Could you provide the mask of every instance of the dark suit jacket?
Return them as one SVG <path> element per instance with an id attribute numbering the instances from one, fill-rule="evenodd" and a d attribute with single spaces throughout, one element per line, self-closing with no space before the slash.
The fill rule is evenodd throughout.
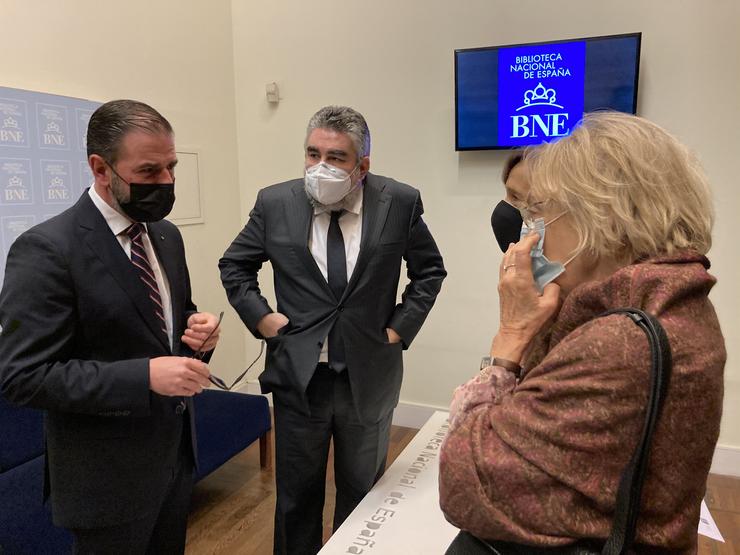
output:
<path id="1" fill-rule="evenodd" d="M 261 190 L 246 225 L 220 260 L 221 275 L 229 300 L 251 332 L 259 338 L 256 326 L 260 319 L 273 310 L 259 290 L 258 272 L 264 262 L 270 261 L 273 269 L 278 312 L 284 313 L 291 320 L 276 337 L 267 339 L 268 347 L 264 373 L 259 377 L 264 392 L 277 391 L 296 408 L 308 412 L 305 391 L 317 364 L 322 344 L 333 324 L 338 326 L 344 342 L 352 394 L 362 421 L 377 422 L 397 405 L 402 378 L 402 350 L 410 345 L 431 309 L 446 274 L 441 255 L 422 217 L 423 209 L 419 192 L 414 188 L 385 177 L 368 174 L 364 182 L 361 245 L 356 265 L 342 299 L 335 298 L 307 246 L 313 212 L 301 179 L 285 182 Z M 396 302 L 402 257 L 406 262 L 409 280 L 400 304 Z M 403 339 L 403 344 L 387 343 L 386 327 L 393 328 Z"/>
<path id="2" fill-rule="evenodd" d="M 47 472 L 55 524 L 66 527 L 99 527 L 125 522 L 154 509 L 171 475 L 169 470 L 178 455 L 178 433 L 184 416 L 174 413 L 179 399 L 160 396 L 149 390 L 149 358 L 173 354 L 154 316 L 145 288 L 131 263 L 86 191 L 72 208 L 20 235 L 9 251 L 3 288 L 0 294 L 0 391 L 10 402 L 46 410 Z M 190 314 L 197 310 L 192 301 L 182 239 L 175 225 L 163 221 L 148 225 L 150 237 L 168 279 L 173 307 L 174 353 L 181 351 L 179 340 Z M 192 424 L 193 406 L 189 399 L 188 410 Z"/>

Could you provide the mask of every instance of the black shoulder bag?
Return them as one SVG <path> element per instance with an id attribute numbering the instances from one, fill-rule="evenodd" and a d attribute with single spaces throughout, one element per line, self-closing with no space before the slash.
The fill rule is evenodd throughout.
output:
<path id="1" fill-rule="evenodd" d="M 650 391 L 645 420 L 640 439 L 630 461 L 622 474 L 617 494 L 614 519 L 610 534 L 605 543 L 584 540 L 572 545 L 554 548 L 530 546 L 490 540 L 482 540 L 462 530 L 446 550 L 446 555 L 511 554 L 533 555 L 540 554 L 585 555 L 597 554 L 614 555 L 629 553 L 634 541 L 642 491 L 654 428 L 659 417 L 667 389 L 672 367 L 671 351 L 665 331 L 657 319 L 640 310 L 632 308 L 619 308 L 602 313 L 599 317 L 620 313 L 625 314 L 646 333 L 650 345 L 651 361 Z"/>

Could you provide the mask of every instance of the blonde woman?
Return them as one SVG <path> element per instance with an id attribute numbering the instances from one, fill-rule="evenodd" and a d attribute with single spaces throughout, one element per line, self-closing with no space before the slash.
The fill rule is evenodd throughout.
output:
<path id="1" fill-rule="evenodd" d="M 610 531 L 619 479 L 639 439 L 648 395 L 649 349 L 644 334 L 623 314 L 597 318 L 608 309 L 633 306 L 658 318 L 668 335 L 673 354 L 673 370 L 662 413 L 653 437 L 636 536 L 636 552 L 695 553 L 699 512 L 719 428 L 723 396 L 724 340 L 708 294 L 715 282 L 705 255 L 711 246 L 712 210 L 708 185 L 696 159 L 677 140 L 660 127 L 638 116 L 606 112 L 587 115 L 570 136 L 525 152 L 523 162 L 528 178 L 507 194 L 523 215 L 525 235 L 505 252 L 499 275 L 500 326 L 491 343 L 491 364 L 455 392 L 451 410 L 451 430 L 441 453 L 440 480 L 441 505 L 449 521 L 477 538 L 542 547 L 566 546 L 581 540 L 604 540 Z"/>

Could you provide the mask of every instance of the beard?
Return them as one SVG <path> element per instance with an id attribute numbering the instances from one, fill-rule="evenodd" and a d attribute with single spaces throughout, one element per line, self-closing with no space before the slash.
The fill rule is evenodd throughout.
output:
<path id="1" fill-rule="evenodd" d="M 112 199 L 116 205 L 116 210 L 120 213 L 124 213 L 120 205 L 130 202 L 130 188 L 116 175 L 112 173 L 110 186 Z"/>

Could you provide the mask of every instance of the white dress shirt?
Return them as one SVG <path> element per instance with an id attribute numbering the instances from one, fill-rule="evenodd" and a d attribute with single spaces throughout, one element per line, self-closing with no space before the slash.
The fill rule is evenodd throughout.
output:
<path id="1" fill-rule="evenodd" d="M 344 211 L 339 220 L 339 224 L 343 237 L 346 258 L 347 278 L 349 282 L 355 267 L 360 247 L 362 228 L 362 187 L 358 187 L 358 193 L 344 205 Z M 330 212 L 322 207 L 314 207 L 314 213 L 308 243 L 309 248 L 324 278 L 328 282 L 327 259 L 327 238 L 331 217 Z M 319 362 L 328 362 L 328 338 L 324 339 L 320 355 Z"/>
<path id="2" fill-rule="evenodd" d="M 173 346 L 173 333 L 172 310 L 170 291 L 167 278 L 149 239 L 147 225 L 143 223 L 146 233 L 141 234 L 147 257 L 154 273 L 163 305 L 167 334 L 171 349 Z M 101 213 L 113 233 L 129 259 L 131 255 L 131 241 L 126 231 L 134 222 L 115 210 L 104 201 L 97 193 L 93 185 L 89 189 L 89 195 L 92 201 Z"/>

